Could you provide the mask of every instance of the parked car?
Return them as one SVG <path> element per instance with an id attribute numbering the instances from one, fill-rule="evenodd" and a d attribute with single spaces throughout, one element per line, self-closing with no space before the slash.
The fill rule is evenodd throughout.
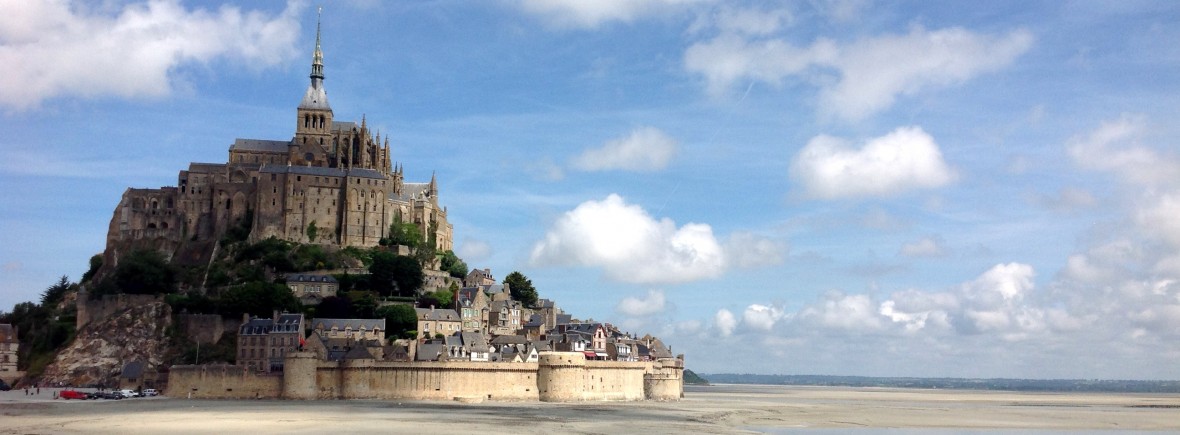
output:
<path id="1" fill-rule="evenodd" d="M 156 389 L 148 388 L 149 389 L 144 389 L 142 392 L 142 396 L 147 397 L 153 397 L 158 395 L 158 391 Z"/>
<path id="2" fill-rule="evenodd" d="M 140 395 L 138 393 L 133 390 L 127 389 L 123 389 L 116 392 L 122 395 L 126 398 L 132 398 L 137 397 Z"/>
<path id="3" fill-rule="evenodd" d="M 66 400 L 71 399 L 85 400 L 89 397 L 85 393 L 74 390 L 64 390 L 60 392 L 59 397 Z"/>
<path id="4" fill-rule="evenodd" d="M 107 399 L 120 400 L 124 398 L 123 395 L 115 391 L 103 391 L 95 393 L 97 396 L 97 398 L 103 399 Z"/>
<path id="5" fill-rule="evenodd" d="M 11 386 L 10 386 L 6 383 L 4 381 L 0 380 L 0 391 L 9 391 L 11 390 Z"/>

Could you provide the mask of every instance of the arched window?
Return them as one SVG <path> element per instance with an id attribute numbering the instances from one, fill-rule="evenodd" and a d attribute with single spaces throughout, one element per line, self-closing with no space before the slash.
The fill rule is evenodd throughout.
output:
<path id="1" fill-rule="evenodd" d="M 310 115 L 305 115 L 304 120 L 304 128 L 309 128 L 310 126 Z"/>

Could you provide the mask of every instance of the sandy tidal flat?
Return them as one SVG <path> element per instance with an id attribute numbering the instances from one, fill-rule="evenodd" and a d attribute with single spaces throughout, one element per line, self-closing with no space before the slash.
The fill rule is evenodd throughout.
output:
<path id="1" fill-rule="evenodd" d="M 52 391 L 43 390 L 41 396 L 24 396 L 22 391 L 0 392 L 0 433 L 325 433 L 480 433 L 681 433 L 822 432 L 907 433 L 878 428 L 916 429 L 922 434 L 968 430 L 1076 431 L 1099 432 L 1118 430 L 1180 431 L 1180 395 L 1077 393 L 1030 393 L 934 390 L 726 385 L 688 388 L 683 402 L 619 402 L 568 404 L 501 402 L 475 403 L 359 400 L 355 401 L 189 400 L 182 398 L 158 398 L 92 401 L 52 401 Z"/>

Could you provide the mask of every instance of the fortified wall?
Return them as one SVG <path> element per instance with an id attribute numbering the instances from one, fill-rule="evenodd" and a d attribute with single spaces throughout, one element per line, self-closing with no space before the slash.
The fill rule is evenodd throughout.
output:
<path id="1" fill-rule="evenodd" d="M 681 359 L 666 359 L 650 362 L 588 361 L 580 352 L 544 352 L 537 363 L 431 362 L 388 362 L 371 359 L 357 359 L 335 362 L 318 360 L 313 352 L 291 352 L 284 361 L 285 372 L 276 374 L 253 373 L 238 365 L 172 366 L 167 393 L 171 397 L 230 399 L 255 398 L 301 400 L 328 399 L 384 399 L 439 400 L 468 399 L 510 401 L 575 402 L 583 401 L 679 400 L 683 392 L 683 364 Z"/>

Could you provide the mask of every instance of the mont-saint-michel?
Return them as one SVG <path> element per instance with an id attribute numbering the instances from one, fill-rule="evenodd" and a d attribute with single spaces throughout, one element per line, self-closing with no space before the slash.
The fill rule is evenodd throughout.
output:
<path id="1" fill-rule="evenodd" d="M 192 163 L 178 174 L 176 186 L 127 189 L 113 212 L 103 255 L 92 258 L 91 269 L 75 293 L 62 287 L 52 295 L 60 305 L 72 302 L 77 334 L 34 379 L 14 375 L 5 381 L 28 385 L 113 387 L 190 398 L 518 400 L 565 401 L 626 400 L 679 400 L 683 390 L 684 355 L 674 355 L 659 338 L 627 332 L 609 323 L 578 319 L 550 299 L 540 298 L 528 277 L 514 271 L 498 282 L 490 269 L 471 269 L 453 253 L 453 230 L 434 175 L 428 182 L 407 182 L 386 138 L 371 130 L 364 116 L 359 122 L 337 120 L 327 94 L 321 29 L 318 22 L 308 84 L 296 108 L 291 140 L 235 138 L 225 163 Z"/>

